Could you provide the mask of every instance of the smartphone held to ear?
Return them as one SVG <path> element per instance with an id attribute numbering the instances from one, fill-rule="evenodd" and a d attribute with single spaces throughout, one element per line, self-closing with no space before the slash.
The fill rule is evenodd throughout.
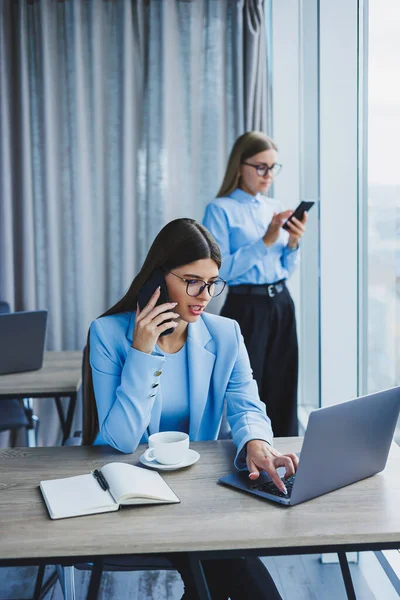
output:
<path id="1" fill-rule="evenodd" d="M 152 275 L 139 291 L 137 299 L 140 311 L 142 311 L 148 303 L 158 287 L 160 287 L 160 294 L 155 306 L 170 302 L 169 301 L 167 288 L 164 275 L 160 269 L 154 270 Z M 174 328 L 169 328 L 161 333 L 159 337 L 171 334 L 174 330 Z"/>
<path id="2" fill-rule="evenodd" d="M 302 201 L 297 207 L 294 212 L 291 216 L 284 224 L 282 228 L 289 232 L 291 231 L 287 225 L 287 223 L 291 221 L 295 218 L 301 221 L 303 217 L 305 212 L 309 211 L 311 208 L 315 203 L 314 201 Z"/>

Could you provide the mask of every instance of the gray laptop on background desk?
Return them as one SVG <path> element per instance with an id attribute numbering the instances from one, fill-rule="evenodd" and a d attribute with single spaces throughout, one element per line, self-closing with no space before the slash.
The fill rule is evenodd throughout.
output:
<path id="1" fill-rule="evenodd" d="M 288 491 L 287 495 L 281 493 L 271 481 L 266 473 L 262 472 L 258 480 L 254 481 L 249 480 L 248 471 L 238 472 L 222 477 L 218 482 L 288 506 L 292 506 L 376 474 L 385 468 L 400 409 L 400 386 L 332 406 L 316 410 L 311 413 L 305 434 L 298 469 L 294 476 L 284 481 Z M 278 468 L 281 479 L 285 472 L 284 468 Z"/>
<path id="2" fill-rule="evenodd" d="M 0 375 L 36 370 L 42 368 L 48 310 L 19 312 L 0 314 Z"/>

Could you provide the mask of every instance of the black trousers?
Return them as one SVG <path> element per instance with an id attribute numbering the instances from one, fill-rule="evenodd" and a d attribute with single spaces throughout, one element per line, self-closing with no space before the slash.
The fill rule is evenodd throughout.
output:
<path id="1" fill-rule="evenodd" d="M 256 557 L 248 558 L 205 560 L 201 561 L 212 600 L 258 600 L 283 600 L 268 571 L 260 559 Z M 177 554 L 169 557 L 172 563 L 181 576 L 184 584 L 184 594 L 181 600 L 198 600 L 198 595 L 195 588 L 192 574 L 189 567 L 187 554 Z"/>
<path id="2" fill-rule="evenodd" d="M 271 420 L 274 437 L 298 436 L 297 407 L 298 365 L 298 349 L 294 303 L 285 285 L 284 290 L 272 297 L 265 295 L 240 294 L 229 293 L 220 315 L 234 319 L 239 323 L 249 355 L 254 377 L 257 382 L 261 400 L 266 404 L 267 414 Z"/>

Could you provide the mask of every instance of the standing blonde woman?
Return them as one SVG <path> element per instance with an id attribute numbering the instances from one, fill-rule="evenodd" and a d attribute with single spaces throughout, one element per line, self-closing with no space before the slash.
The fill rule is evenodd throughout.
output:
<path id="1" fill-rule="evenodd" d="M 229 284 L 229 294 L 220 314 L 236 320 L 240 325 L 261 399 L 266 404 L 275 436 L 289 436 L 298 435 L 297 412 L 298 350 L 294 304 L 285 283 L 295 270 L 299 259 L 299 242 L 305 231 L 306 213 L 301 221 L 295 219 L 288 223 L 289 233 L 281 227 L 292 214 L 292 210 L 283 211 L 279 202 L 265 195 L 282 167 L 277 161 L 277 147 L 271 138 L 260 132 L 247 132 L 237 139 L 230 154 L 223 182 L 216 199 L 207 206 L 203 223 L 213 235 L 220 247 L 222 256 L 221 276 Z"/>

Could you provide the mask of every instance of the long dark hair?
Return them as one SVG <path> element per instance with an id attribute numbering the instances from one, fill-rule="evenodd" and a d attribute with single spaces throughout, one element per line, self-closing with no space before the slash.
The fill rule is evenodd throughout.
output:
<path id="1" fill-rule="evenodd" d="M 105 316 L 135 310 L 139 291 L 150 277 L 155 269 L 160 269 L 165 272 L 180 266 L 202 259 L 212 258 L 220 269 L 221 263 L 221 254 L 217 243 L 209 231 L 195 220 L 187 218 L 181 218 L 169 222 L 157 235 L 149 251 L 140 271 L 131 284 L 125 295 L 112 307 L 100 316 Z M 92 444 L 99 430 L 98 417 L 92 379 L 92 372 L 90 364 L 90 340 L 88 334 L 84 360 L 84 421 L 83 444 L 88 445 Z"/>

